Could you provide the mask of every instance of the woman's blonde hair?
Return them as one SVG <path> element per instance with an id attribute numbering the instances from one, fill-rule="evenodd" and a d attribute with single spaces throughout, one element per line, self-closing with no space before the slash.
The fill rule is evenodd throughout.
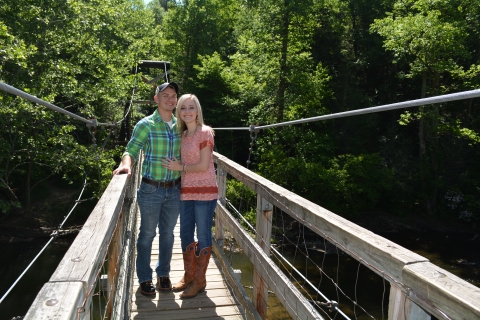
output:
<path id="1" fill-rule="evenodd" d="M 196 104 L 197 108 L 197 125 L 203 126 L 204 124 L 202 108 L 198 99 L 194 94 L 183 94 L 178 100 L 176 109 L 177 127 L 180 132 L 187 130 L 186 124 L 185 123 L 180 117 L 180 112 L 181 106 L 184 102 L 185 100 L 190 99 Z"/>

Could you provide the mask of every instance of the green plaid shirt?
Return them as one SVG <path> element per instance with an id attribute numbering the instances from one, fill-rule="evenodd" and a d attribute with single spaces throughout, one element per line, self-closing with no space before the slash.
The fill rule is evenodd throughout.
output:
<path id="1" fill-rule="evenodd" d="M 142 169 L 142 175 L 152 180 L 161 181 L 176 180 L 181 176 L 181 172 L 177 171 L 173 171 L 162 167 L 161 162 L 164 157 L 174 158 L 175 156 L 180 162 L 181 137 L 181 133 L 178 132 L 176 124 L 177 119 L 172 115 L 173 126 L 172 128 L 163 120 L 156 109 L 153 114 L 144 118 L 137 123 L 133 131 L 132 136 L 126 147 L 126 150 L 122 156 L 128 155 L 132 156 L 137 163 L 140 150 L 144 151 L 144 159 Z"/>

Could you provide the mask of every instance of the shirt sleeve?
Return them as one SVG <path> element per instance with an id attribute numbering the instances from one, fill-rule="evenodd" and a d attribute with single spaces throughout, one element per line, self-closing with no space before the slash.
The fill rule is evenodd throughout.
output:
<path id="1" fill-rule="evenodd" d="M 135 159 L 135 162 L 137 162 L 138 154 L 145 144 L 147 140 L 150 129 L 149 123 L 146 121 L 139 121 L 134 128 L 131 138 L 126 147 L 126 149 L 122 156 L 129 155 Z"/>
<path id="2" fill-rule="evenodd" d="M 212 132 L 210 128 L 207 127 L 202 133 L 202 138 L 200 143 L 200 147 L 199 149 L 201 150 L 207 146 L 211 146 L 213 151 L 214 141 L 214 137 Z"/>

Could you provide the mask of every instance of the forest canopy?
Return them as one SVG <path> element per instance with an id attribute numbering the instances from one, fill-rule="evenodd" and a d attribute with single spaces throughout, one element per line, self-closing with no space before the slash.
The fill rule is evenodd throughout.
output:
<path id="1" fill-rule="evenodd" d="M 170 61 L 170 79 L 180 84 L 181 93 L 195 93 L 202 103 L 206 124 L 219 128 L 264 125 L 476 89 L 480 86 L 480 8 L 475 0 L 377 0 L 367 2 L 335 0 L 155 0 L 146 5 L 141 0 L 80 0 L 58 1 L 30 0 L 0 1 L 0 81 L 86 118 L 95 118 L 104 123 L 114 123 L 122 120 L 129 100 L 152 100 L 153 87 L 141 80 L 141 76 L 151 79 L 161 74 L 161 70 L 132 72 L 141 60 Z M 404 215 L 418 214 L 479 224 L 480 216 L 480 111 L 480 98 L 438 104 L 262 130 L 254 141 L 250 168 L 270 180 L 338 214 L 349 217 L 370 213 Z M 87 176 L 92 197 L 98 197 L 108 182 L 125 142 L 125 125 L 111 129 L 99 127 L 93 134 L 84 124 L 5 92 L 0 92 L 0 123 L 4 129 L 0 134 L 0 217 L 20 212 L 34 214 L 39 211 L 42 186 L 49 180 L 60 177 L 67 183 L 77 184 Z M 242 164 L 247 161 L 251 139 L 246 131 L 216 130 L 216 151 Z M 133 104 L 130 123 L 134 123 L 154 110 L 154 106 Z"/>

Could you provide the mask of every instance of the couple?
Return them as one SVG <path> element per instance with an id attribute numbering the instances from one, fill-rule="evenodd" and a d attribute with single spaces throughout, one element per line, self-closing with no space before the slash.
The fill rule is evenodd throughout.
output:
<path id="1" fill-rule="evenodd" d="M 157 279 L 156 288 L 160 291 L 169 291 L 173 289 L 169 277 L 174 239 L 173 231 L 180 211 L 180 233 L 185 273 L 181 280 L 173 287 L 174 291 L 185 291 L 180 295 L 181 299 L 194 297 L 205 289 L 206 283 L 205 275 L 212 249 L 211 231 L 214 211 L 218 195 L 218 190 L 213 162 L 213 148 L 214 144 L 213 131 L 210 127 L 204 125 L 202 111 L 198 98 L 192 94 L 186 94 L 179 97 L 177 105 L 178 86 L 174 81 L 157 86 L 154 99 L 158 106 L 153 114 L 144 118 L 137 123 L 122 158 L 122 163 L 112 174 L 127 173 L 130 177 L 132 162 L 137 161 L 140 150 L 144 152 L 142 171 L 142 182 L 137 192 L 137 197 L 141 218 L 137 247 L 136 269 L 142 295 L 155 295 L 155 288 L 152 282 L 152 271 L 150 260 L 153 240 L 158 226 L 159 238 L 159 250 L 156 268 Z M 193 239 L 196 225 L 198 243 Z M 176 106 L 176 117 L 172 114 Z"/>

